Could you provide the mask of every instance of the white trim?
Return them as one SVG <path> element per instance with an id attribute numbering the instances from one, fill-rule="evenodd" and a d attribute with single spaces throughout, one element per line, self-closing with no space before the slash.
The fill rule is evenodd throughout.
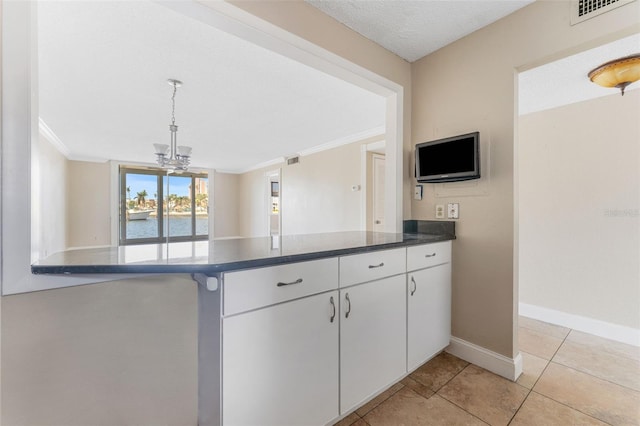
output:
<path id="1" fill-rule="evenodd" d="M 517 380 L 522 372 L 522 358 L 520 352 L 513 358 L 509 358 L 500 354 L 461 339 L 451 336 L 450 345 L 444 350 L 448 353 L 492 372 L 513 381 Z"/>
<path id="2" fill-rule="evenodd" d="M 286 157 L 278 157 L 278 158 L 263 162 L 247 168 L 231 170 L 225 169 L 217 169 L 215 170 L 221 173 L 234 174 L 241 174 L 260 169 L 282 164 L 286 162 Z"/>
<path id="3" fill-rule="evenodd" d="M 368 152 L 367 145 L 361 145 L 360 164 L 361 165 L 360 170 L 360 230 L 364 231 L 368 231 L 367 220 L 367 183 L 367 150 Z"/>
<path id="4" fill-rule="evenodd" d="M 543 307 L 523 303 L 519 303 L 519 314 L 522 316 L 565 327 L 608 339 L 640 347 L 640 330 L 595 319 Z"/>
<path id="5" fill-rule="evenodd" d="M 368 130 L 336 139 L 330 142 L 303 150 L 299 152 L 300 157 L 320 152 L 367 139 L 372 137 L 379 136 L 384 137 L 385 131 L 385 126 L 380 126 Z"/>
<path id="6" fill-rule="evenodd" d="M 384 137 L 385 133 L 385 126 L 380 126 L 365 131 L 342 137 L 326 143 L 303 150 L 289 156 L 306 156 L 360 141 L 377 136 Z M 223 173 L 236 174 L 241 174 L 260 169 L 287 162 L 285 157 L 279 157 L 274 159 L 251 166 L 246 168 L 230 170 L 217 170 Z M 376 145 L 375 149 L 380 147 L 384 147 L 386 142 L 384 140 L 371 145 Z"/>
<path id="7" fill-rule="evenodd" d="M 366 150 L 369 151 L 376 151 L 385 150 L 386 148 L 386 142 L 384 139 L 379 141 L 370 143 L 366 145 Z"/>
<path id="8" fill-rule="evenodd" d="M 50 127 L 46 124 L 42 118 L 39 118 L 39 130 L 43 137 L 47 139 L 58 151 L 68 159 L 69 159 L 71 154 L 69 149 L 64 144 L 57 136 Z"/>

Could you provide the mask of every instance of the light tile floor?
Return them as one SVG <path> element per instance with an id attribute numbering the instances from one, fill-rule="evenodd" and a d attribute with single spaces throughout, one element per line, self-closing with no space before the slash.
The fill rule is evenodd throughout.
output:
<path id="1" fill-rule="evenodd" d="M 441 354 L 420 367 L 408 377 L 395 385 L 336 424 L 336 426 L 409 426 L 432 425 L 490 425 L 494 426 L 513 425 L 521 426 L 530 425 L 640 425 L 640 348 L 624 344 L 520 316 L 519 347 L 523 357 L 523 373 L 515 383 L 446 353 Z"/>

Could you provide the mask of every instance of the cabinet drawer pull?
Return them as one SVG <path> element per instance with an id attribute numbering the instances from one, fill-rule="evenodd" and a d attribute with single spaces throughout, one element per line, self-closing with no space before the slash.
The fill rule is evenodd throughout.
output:
<path id="1" fill-rule="evenodd" d="M 287 283 L 283 282 L 278 282 L 277 285 L 279 287 L 291 285 L 298 284 L 303 282 L 303 280 L 302 278 L 298 278 L 298 279 L 292 282 Z"/>
<path id="2" fill-rule="evenodd" d="M 350 300 L 349 295 L 350 294 L 346 293 L 345 298 L 348 303 L 348 308 L 345 315 L 345 318 L 348 318 L 351 311 L 351 304 Z"/>
<path id="3" fill-rule="evenodd" d="M 332 307 L 332 314 L 330 318 L 330 322 L 333 323 L 336 315 L 336 307 L 334 301 L 334 299 L 331 295 L 330 299 L 330 303 Z"/>
<path id="4" fill-rule="evenodd" d="M 415 280 L 413 276 L 411 277 L 411 281 L 413 284 L 414 285 L 413 290 L 412 289 L 410 295 L 413 296 L 417 289 L 417 285 Z"/>
<path id="5" fill-rule="evenodd" d="M 369 265 L 368 268 L 371 269 L 382 267 L 384 266 L 384 264 L 382 261 L 380 264 L 376 265 Z"/>
<path id="6" fill-rule="evenodd" d="M 430 254 L 426 254 L 425 256 L 426 258 L 435 257 L 436 255 L 435 251 L 434 253 Z"/>

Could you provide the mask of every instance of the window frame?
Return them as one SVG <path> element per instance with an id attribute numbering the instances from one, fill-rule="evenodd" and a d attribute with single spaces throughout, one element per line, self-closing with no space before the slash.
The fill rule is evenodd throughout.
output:
<path id="1" fill-rule="evenodd" d="M 196 227 L 196 218 L 195 179 L 202 178 L 207 179 L 207 188 L 209 183 L 209 173 L 189 171 L 176 174 L 164 169 L 148 167 L 125 165 L 120 164 L 118 168 L 118 180 L 119 184 L 117 208 L 118 210 L 118 245 L 122 246 L 146 244 L 154 244 L 170 242 L 184 242 L 208 240 L 211 230 L 209 225 L 206 234 L 198 235 Z M 136 238 L 134 239 L 126 237 L 126 215 L 128 207 L 126 200 L 126 174 L 141 174 L 155 176 L 157 177 L 156 184 L 157 190 L 156 207 L 158 223 L 158 237 L 146 238 Z M 164 235 L 164 206 L 165 202 L 164 187 L 164 177 L 168 180 L 171 176 L 188 177 L 191 179 L 191 191 L 190 195 L 191 205 L 191 235 L 173 236 Z M 209 206 L 207 206 L 208 212 L 210 214 Z"/>

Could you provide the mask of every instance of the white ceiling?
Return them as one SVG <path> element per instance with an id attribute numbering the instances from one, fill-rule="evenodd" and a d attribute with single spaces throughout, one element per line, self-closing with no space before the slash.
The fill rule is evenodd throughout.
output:
<path id="1" fill-rule="evenodd" d="M 71 1 L 49 1 L 38 4 L 39 76 L 39 117 L 66 148 L 71 159 L 113 159 L 134 162 L 154 162 L 153 143 L 169 143 L 170 103 L 172 88 L 166 81 L 173 77 L 185 82 L 176 95 L 176 123 L 179 127 L 177 143 L 193 146 L 192 165 L 231 171 L 240 171 L 320 145 L 384 132 L 385 116 L 385 99 L 377 95 L 187 17 L 156 3 L 145 1 L 117 1 L 95 2 Z"/>
<path id="2" fill-rule="evenodd" d="M 640 52 L 640 33 L 601 46 L 519 73 L 519 114 L 522 115 L 604 96 L 615 94 L 619 96 L 620 90 L 613 88 L 604 88 L 591 82 L 587 76 L 591 70 L 608 61 Z M 640 89 L 640 82 L 628 86 L 624 92 Z"/>
<path id="3" fill-rule="evenodd" d="M 179 126 L 178 143 L 193 146 L 193 165 L 227 171 L 242 171 L 326 144 L 330 145 L 382 133 L 384 129 L 385 101 L 382 97 L 176 12 L 155 1 L 46 1 L 38 5 L 39 114 L 51 139 L 58 139 L 70 158 L 153 163 L 153 143 L 169 143 L 170 103 L 172 88 L 165 82 L 169 77 L 184 81 L 176 96 L 176 122 Z M 305 0 L 407 60 L 414 60 L 510 13 L 532 1 L 405 1 Z M 589 82 L 585 74 L 599 64 L 616 57 L 639 52 L 640 43 L 637 35 L 520 74 L 519 110 L 521 114 L 611 94 L 611 89 L 603 89 Z M 637 82 L 626 90 L 640 88 Z"/>
<path id="4" fill-rule="evenodd" d="M 304 0 L 355 31 L 408 61 L 413 62 L 473 32 L 498 20 L 533 2 L 534 0 L 460 0 L 453 1 L 432 0 Z"/>

